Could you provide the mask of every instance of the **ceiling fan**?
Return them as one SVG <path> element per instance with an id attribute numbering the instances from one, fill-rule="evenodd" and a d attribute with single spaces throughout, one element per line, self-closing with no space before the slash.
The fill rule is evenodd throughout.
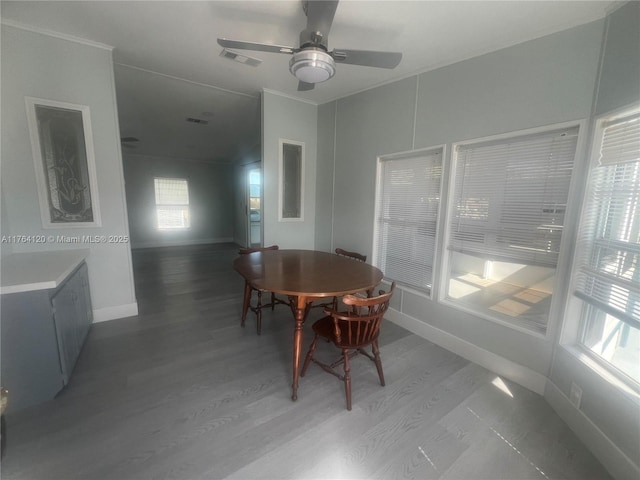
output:
<path id="1" fill-rule="evenodd" d="M 224 38 L 218 38 L 218 44 L 226 48 L 260 51 L 293 55 L 289 63 L 289 70 L 299 80 L 298 91 L 312 90 L 316 84 L 330 79 L 335 73 L 335 64 L 340 63 L 381 68 L 393 69 L 399 64 L 402 58 L 402 53 L 394 52 L 341 49 L 328 50 L 328 37 L 338 4 L 338 0 L 304 0 L 303 9 L 307 17 L 307 26 L 300 34 L 300 44 L 299 48 L 287 46 L 232 40 Z"/>

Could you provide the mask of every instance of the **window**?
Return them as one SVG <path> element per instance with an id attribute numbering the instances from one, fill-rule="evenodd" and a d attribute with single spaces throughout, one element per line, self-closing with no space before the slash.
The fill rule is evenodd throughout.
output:
<path id="1" fill-rule="evenodd" d="M 640 383 L 640 269 L 638 264 L 640 257 L 640 112 L 636 110 L 620 117 L 600 121 L 596 131 L 595 160 L 590 176 L 579 241 L 585 248 L 584 253 L 576 264 L 577 284 L 576 296 L 584 302 L 582 333 L 580 343 L 598 357 Z"/>
<path id="2" fill-rule="evenodd" d="M 551 304 L 569 189 L 578 136 L 578 126 L 569 128 L 553 129 L 531 134 L 519 134 L 488 140 L 460 144 L 455 147 L 454 166 L 452 175 L 444 295 L 446 301 L 488 318 L 541 333 L 545 333 Z"/>
<path id="3" fill-rule="evenodd" d="M 154 180 L 157 221 L 158 228 L 162 230 L 174 229 L 185 229 L 190 227 L 189 202 L 188 183 L 186 179 L 166 178 L 155 178 Z"/>
<path id="4" fill-rule="evenodd" d="M 443 149 L 420 151 L 404 155 L 381 158 L 379 163 L 375 230 L 374 235 L 374 264 L 382 270 L 387 278 L 422 291 L 430 292 L 432 287 L 433 265 L 442 176 L 442 163 Z"/>

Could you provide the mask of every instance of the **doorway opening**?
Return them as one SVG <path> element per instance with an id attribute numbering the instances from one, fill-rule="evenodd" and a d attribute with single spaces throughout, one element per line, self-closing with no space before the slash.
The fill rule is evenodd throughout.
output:
<path id="1" fill-rule="evenodd" d="M 261 203 L 262 189 L 262 177 L 260 168 L 251 168 L 248 173 L 248 202 L 249 207 L 248 224 L 248 245 L 251 247 L 260 247 L 262 243 L 262 234 L 261 236 L 262 225 L 261 221 L 262 215 Z"/>

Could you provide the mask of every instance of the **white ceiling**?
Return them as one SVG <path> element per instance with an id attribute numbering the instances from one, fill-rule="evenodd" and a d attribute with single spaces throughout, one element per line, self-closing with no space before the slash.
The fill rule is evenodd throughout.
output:
<path id="1" fill-rule="evenodd" d="M 117 96 L 122 137 L 135 136 L 141 140 L 124 148 L 124 152 L 213 161 L 248 161 L 247 151 L 255 150 L 260 140 L 260 92 L 264 88 L 315 103 L 320 104 L 420 72 L 436 68 L 602 18 L 621 1 L 422 1 L 342 0 L 338 6 L 329 38 L 329 49 L 340 48 L 403 51 L 402 63 L 393 71 L 338 63 L 336 76 L 308 92 L 297 92 L 297 81 L 288 71 L 289 55 L 245 51 L 241 52 L 264 62 L 256 68 L 220 57 L 221 47 L 215 42 L 218 37 L 298 47 L 299 32 L 306 26 L 306 19 L 299 0 L 275 1 L 3 1 L 1 5 L 2 22 L 24 25 L 113 46 Z M 207 120 L 207 125 L 186 122 L 187 116 Z"/>

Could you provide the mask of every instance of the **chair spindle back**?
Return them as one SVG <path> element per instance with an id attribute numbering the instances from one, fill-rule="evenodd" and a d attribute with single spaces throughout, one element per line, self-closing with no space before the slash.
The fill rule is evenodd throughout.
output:
<path id="1" fill-rule="evenodd" d="M 354 259 L 362 262 L 366 262 L 367 256 L 359 253 L 355 252 L 348 251 L 340 248 L 336 248 L 335 251 L 336 254 L 342 256 Z"/>
<path id="2" fill-rule="evenodd" d="M 326 309 L 326 313 L 332 317 L 334 322 L 334 334 L 338 345 L 345 348 L 354 348 L 371 343 L 378 337 L 382 320 L 389 306 L 390 301 L 395 289 L 395 282 L 393 282 L 388 293 L 381 291 L 379 296 L 365 298 L 354 295 L 346 295 L 342 300 L 344 304 L 351 308 L 346 312 L 338 312 L 334 310 Z"/>

